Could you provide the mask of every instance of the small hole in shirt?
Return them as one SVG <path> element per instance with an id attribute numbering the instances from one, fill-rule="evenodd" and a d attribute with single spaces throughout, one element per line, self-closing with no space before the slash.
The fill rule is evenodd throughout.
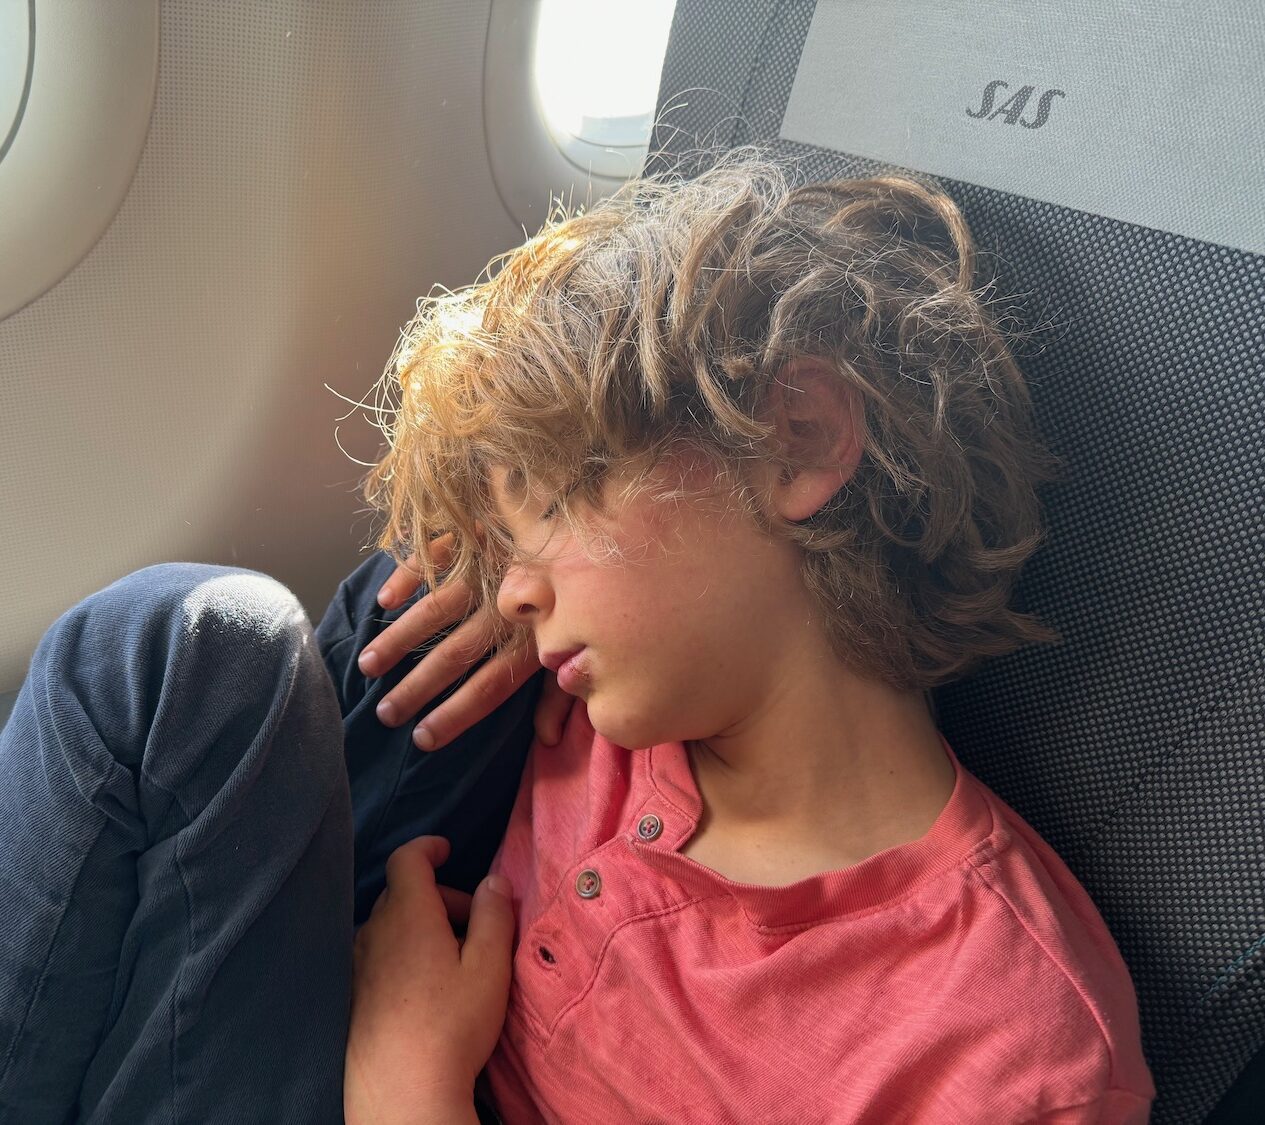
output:
<path id="1" fill-rule="evenodd" d="M 541 959 L 550 964 L 556 963 L 556 959 L 552 953 L 544 946 L 538 947 L 538 952 Z"/>

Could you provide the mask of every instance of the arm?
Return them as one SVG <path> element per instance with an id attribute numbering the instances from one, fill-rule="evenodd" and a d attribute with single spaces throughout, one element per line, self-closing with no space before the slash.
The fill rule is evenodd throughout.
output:
<path id="1" fill-rule="evenodd" d="M 510 980 L 514 916 L 507 882 L 494 875 L 479 885 L 473 898 L 435 884 L 434 869 L 448 858 L 449 843 L 439 836 L 420 836 L 397 849 L 387 862 L 387 886 L 355 938 L 352 1006 L 344 1075 L 344 1109 L 347 1125 L 479 1125 L 473 1098 L 475 1080 L 494 1049 L 506 1015 Z M 464 943 L 455 938 L 450 920 L 468 912 L 469 925 Z"/>
<path id="2" fill-rule="evenodd" d="M 474 1106 L 472 1093 L 463 1094 L 458 1091 L 452 1091 L 446 1094 L 437 1091 L 433 1099 L 419 1105 L 395 1106 L 367 1104 L 355 1096 L 345 1099 L 345 1125 L 481 1125 Z"/>
<path id="3" fill-rule="evenodd" d="M 417 1105 L 395 1105 L 373 1104 L 353 1093 L 345 1098 L 344 1112 L 346 1125 L 481 1125 L 474 1106 L 472 1093 L 463 1095 L 455 1090 L 447 1094 L 436 1093 L 433 1099 Z"/>

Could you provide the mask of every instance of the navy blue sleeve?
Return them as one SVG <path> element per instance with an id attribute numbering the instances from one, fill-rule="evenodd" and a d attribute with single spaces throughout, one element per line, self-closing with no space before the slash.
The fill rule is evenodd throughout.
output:
<path id="1" fill-rule="evenodd" d="M 355 820 L 356 926 L 363 923 L 385 884 L 385 862 L 395 848 L 420 834 L 447 836 L 452 846 L 450 860 L 437 872 L 440 883 L 471 892 L 487 872 L 505 831 L 534 733 L 533 718 L 543 681 L 543 670 L 530 678 L 496 710 L 438 751 L 427 753 L 414 747 L 410 733 L 423 716 L 454 693 L 487 660 L 486 656 L 400 728 L 388 729 L 376 718 L 375 707 L 429 651 L 461 624 L 456 623 L 410 654 L 382 678 L 366 679 L 355 663 L 364 645 L 426 594 L 425 584 L 404 604 L 388 612 L 377 604 L 376 593 L 396 567 L 388 553 L 377 550 L 340 583 L 315 633 L 320 651 L 336 690 L 343 719 L 346 757 Z"/>

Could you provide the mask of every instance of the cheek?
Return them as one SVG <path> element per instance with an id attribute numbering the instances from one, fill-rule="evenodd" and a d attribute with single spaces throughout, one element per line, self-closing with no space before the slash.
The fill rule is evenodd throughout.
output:
<path id="1" fill-rule="evenodd" d="M 667 671 L 672 671 L 676 653 L 694 651 L 713 660 L 743 643 L 749 611 L 748 595 L 757 592 L 764 580 L 758 573 L 766 560 L 750 557 L 753 545 L 735 520 L 696 511 L 685 500 L 678 504 L 638 505 L 636 512 L 625 511 L 617 529 L 606 528 L 625 558 L 599 565 L 582 558 L 571 560 L 567 569 L 568 599 L 592 624 L 596 634 L 635 650 L 657 650 Z"/>
<path id="2" fill-rule="evenodd" d="M 611 580 L 592 592 L 593 604 L 601 606 L 604 619 L 626 641 L 655 654 L 657 664 L 674 676 L 688 672 L 693 661 L 736 642 L 732 578 L 709 559 L 684 551 L 675 559 L 658 558 L 611 576 Z"/>

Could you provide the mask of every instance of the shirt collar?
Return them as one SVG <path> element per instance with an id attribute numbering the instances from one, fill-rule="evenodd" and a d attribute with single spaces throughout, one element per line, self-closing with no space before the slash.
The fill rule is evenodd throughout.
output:
<path id="1" fill-rule="evenodd" d="M 779 888 L 734 882 L 676 850 L 694 833 L 702 813 L 702 801 L 683 742 L 672 742 L 633 752 L 638 788 L 645 786 L 645 812 L 660 804 L 669 810 L 662 836 L 650 843 L 630 835 L 628 845 L 641 860 L 699 896 L 729 893 L 755 926 L 763 928 L 804 927 L 897 901 L 916 886 L 960 864 L 994 832 L 994 817 L 981 783 L 962 766 L 942 733 L 940 738 L 955 770 L 955 783 L 949 799 L 930 829 L 919 839 L 887 849 L 849 867 L 816 875 Z M 597 734 L 594 749 L 625 753 Z"/>

